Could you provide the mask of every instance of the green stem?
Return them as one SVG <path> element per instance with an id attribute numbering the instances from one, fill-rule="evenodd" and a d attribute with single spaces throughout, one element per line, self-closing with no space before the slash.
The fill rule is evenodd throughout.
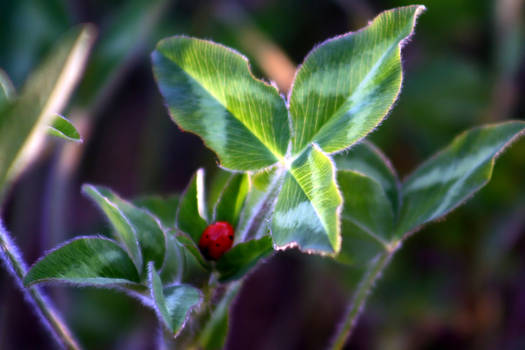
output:
<path id="1" fill-rule="evenodd" d="M 71 332 L 58 314 L 51 305 L 49 301 L 42 293 L 38 287 L 25 288 L 23 284 L 23 279 L 27 271 L 26 264 L 18 253 L 18 249 L 9 236 L 7 231 L 4 228 L 0 219 L 0 256 L 6 265 L 7 269 L 14 278 L 22 291 L 26 295 L 26 299 L 34 306 L 35 311 L 39 314 L 42 321 L 60 345 L 68 349 L 75 350 L 81 349 Z"/>
<path id="2" fill-rule="evenodd" d="M 382 253 L 372 261 L 363 279 L 358 286 L 353 298 L 346 311 L 342 322 L 339 327 L 330 349 L 335 350 L 343 349 L 344 346 L 351 335 L 354 327 L 366 303 L 367 298 L 375 282 L 380 276 L 390 261 L 395 251 L 395 247 L 394 249 L 386 251 Z"/>
<path id="3" fill-rule="evenodd" d="M 269 218 L 272 213 L 276 200 L 284 180 L 285 169 L 280 167 L 276 171 L 274 178 L 266 191 L 266 193 L 259 203 L 256 209 L 252 215 L 247 226 L 242 235 L 242 241 L 247 241 L 258 237 L 259 232 L 263 226 L 264 222 Z"/>
<path id="4" fill-rule="evenodd" d="M 227 334 L 223 334 L 217 333 L 217 324 L 224 322 L 228 322 L 227 320 L 230 307 L 233 301 L 239 292 L 241 285 L 241 281 L 236 281 L 230 283 L 226 288 L 223 295 L 217 303 L 215 308 L 211 312 L 208 319 L 203 326 L 202 330 L 196 340 L 196 344 L 202 348 L 209 348 L 209 345 L 218 343 L 217 337 L 223 337 L 222 341 L 226 341 Z"/>

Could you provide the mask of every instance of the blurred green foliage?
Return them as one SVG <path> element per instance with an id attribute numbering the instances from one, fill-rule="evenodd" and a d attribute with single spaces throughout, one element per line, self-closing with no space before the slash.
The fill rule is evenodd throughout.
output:
<path id="1" fill-rule="evenodd" d="M 80 234 L 109 231 L 94 207 L 79 195 L 81 182 L 101 183 L 128 197 L 156 193 L 167 195 L 181 190 L 197 167 L 205 164 L 211 173 L 215 167 L 215 158 L 195 136 L 179 132 L 167 116 L 152 78 L 149 55 L 159 38 L 182 33 L 209 38 L 247 53 L 259 76 L 265 76 L 264 62 L 247 47 L 243 33 L 252 32 L 272 43 L 297 65 L 314 43 L 360 27 L 384 9 L 412 3 L 398 0 L 255 0 L 151 2 L 145 1 L 18 0 L 0 2 L 0 68 L 7 72 L 17 90 L 59 36 L 76 23 L 91 21 L 99 28 L 99 38 L 93 52 L 87 74 L 65 116 L 78 125 L 84 145 L 59 145 L 49 152 L 20 179 L 8 201 L 4 217 L 29 263 L 60 241 Z M 439 223 L 430 225 L 407 242 L 378 285 L 348 347 L 366 349 L 523 348 L 525 319 L 523 274 L 525 270 L 525 141 L 514 145 L 499 161 L 490 184 L 465 206 Z M 525 118 L 525 39 L 523 1 L 513 0 L 420 1 L 429 9 L 420 19 L 413 42 L 405 50 L 405 78 L 400 99 L 388 119 L 371 138 L 390 157 L 403 176 L 460 131 L 483 122 Z M 317 349 L 326 345 L 359 273 L 343 269 L 330 261 L 289 251 L 278 255 L 249 277 L 234 308 L 228 349 L 269 349 L 279 341 L 290 349 Z M 51 294 L 86 348 L 152 348 L 156 334 L 156 319 L 146 310 L 110 291 L 52 289 Z M 0 349 L 13 349 L 51 346 L 18 294 L 9 284 L 2 270 L 0 297 L 3 306 L 0 310 Z"/>

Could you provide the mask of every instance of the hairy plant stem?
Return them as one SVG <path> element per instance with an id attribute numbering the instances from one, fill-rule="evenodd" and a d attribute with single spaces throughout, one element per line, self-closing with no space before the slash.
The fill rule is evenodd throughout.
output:
<path id="1" fill-rule="evenodd" d="M 53 336 L 54 339 L 62 346 L 68 349 L 75 350 L 81 349 L 71 332 L 51 304 L 38 287 L 25 288 L 23 284 L 23 279 L 27 271 L 27 267 L 18 252 L 18 249 L 3 226 L 1 219 L 0 221 L 0 257 L 4 262 L 7 269 L 13 277 L 21 290 L 25 295 L 26 299 L 33 307 L 35 311 L 40 317 L 40 319 Z"/>
<path id="2" fill-rule="evenodd" d="M 351 335 L 354 327 L 366 303 L 367 298 L 370 293 L 373 286 L 391 260 L 397 248 L 397 245 L 379 254 L 370 264 L 363 278 L 359 284 L 338 328 L 337 332 L 330 347 L 333 350 L 338 350 L 342 349 Z"/>
<path id="3" fill-rule="evenodd" d="M 256 209 L 252 215 L 247 226 L 242 235 L 242 241 L 247 241 L 258 237 L 258 235 L 264 223 L 270 216 L 273 210 L 273 206 L 274 206 L 284 180 L 284 175 L 287 171 L 283 168 L 279 167 L 276 171 L 273 181 L 269 185 L 264 196 L 259 203 Z"/>
<path id="4" fill-rule="evenodd" d="M 235 281 L 229 283 L 224 289 L 221 296 L 214 303 L 214 307 L 210 309 L 210 312 L 207 316 L 207 318 L 199 335 L 196 339 L 195 346 L 202 348 L 206 348 L 206 344 L 210 343 L 211 339 L 215 336 L 214 331 L 215 322 L 221 322 L 219 321 L 224 312 L 229 312 L 230 306 L 232 302 L 239 293 L 241 286 L 241 281 Z M 226 333 L 224 337 L 228 337 Z"/>

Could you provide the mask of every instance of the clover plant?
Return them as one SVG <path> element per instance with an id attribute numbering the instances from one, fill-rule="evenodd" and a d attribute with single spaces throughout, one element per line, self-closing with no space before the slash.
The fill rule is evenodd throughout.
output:
<path id="1" fill-rule="evenodd" d="M 211 181 L 210 189 L 205 188 L 205 175 L 202 169 L 196 172 L 181 196 L 124 199 L 106 187 L 86 184 L 82 189 L 107 218 L 113 229 L 113 237 L 94 236 L 80 237 L 64 243 L 39 259 L 23 277 L 27 288 L 39 283 L 59 282 L 73 285 L 115 288 L 137 298 L 156 313 L 166 335 L 176 346 L 218 349 L 223 348 L 228 330 L 228 309 L 241 287 L 243 279 L 261 260 L 270 256 L 274 251 L 295 247 L 307 253 L 323 255 L 344 265 L 365 267 L 366 271 L 352 298 L 342 321 L 334 327 L 334 340 L 328 346 L 338 350 L 345 344 L 374 283 L 406 239 L 428 222 L 441 218 L 467 200 L 490 180 L 496 157 L 512 142 L 525 133 L 525 121 L 511 121 L 477 127 L 463 133 L 401 181 L 391 163 L 377 147 L 365 139 L 386 117 L 399 95 L 403 80 L 401 52 L 412 36 L 418 16 L 426 9 L 422 6 L 407 6 L 383 12 L 363 29 L 329 39 L 312 50 L 298 69 L 288 96 L 283 96 L 273 84 L 258 79 L 252 74 L 247 59 L 236 51 L 210 41 L 184 36 L 174 36 L 160 41 L 152 55 L 153 72 L 171 118 L 181 129 L 197 134 L 217 156 L 221 174 L 227 181 Z M 233 246 L 211 256 L 198 247 L 204 232 L 218 222 L 225 222 L 234 229 Z M 78 141 L 79 135 L 63 118 L 52 124 L 54 134 L 59 130 L 68 138 Z M 7 173 L 2 169 L 0 179 Z"/>

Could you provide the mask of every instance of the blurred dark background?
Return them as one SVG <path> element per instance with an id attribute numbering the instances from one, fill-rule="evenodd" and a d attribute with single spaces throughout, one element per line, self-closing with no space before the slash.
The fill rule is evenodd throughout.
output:
<path id="1" fill-rule="evenodd" d="M 212 176 L 217 160 L 195 135 L 181 133 L 169 119 L 152 77 L 149 55 L 158 39 L 180 33 L 213 39 L 247 54 L 257 75 L 276 81 L 283 91 L 287 90 L 294 68 L 315 44 L 336 35 L 360 28 L 381 11 L 411 2 L 388 0 L 252 0 L 207 1 L 5 0 L 0 2 L 0 67 L 8 73 L 17 89 L 64 31 L 79 23 L 93 22 L 100 32 L 85 75 L 65 114 L 74 121 L 85 141 L 80 145 L 55 141 L 17 183 L 8 200 L 3 217 L 29 263 L 60 242 L 79 235 L 109 232 L 109 227 L 94 206 L 80 194 L 80 184 L 87 182 L 109 186 L 126 198 L 152 193 L 167 194 L 181 191 L 196 168 L 203 166 Z M 522 139 L 498 160 L 491 183 L 472 200 L 441 222 L 430 225 L 409 240 L 390 265 L 371 296 L 347 349 L 525 349 L 525 143 Z M 404 51 L 405 80 L 400 99 L 391 115 L 371 137 L 391 159 L 402 176 L 453 138 L 458 132 L 478 124 L 525 117 L 525 0 L 431 0 L 422 2 L 428 9 L 420 18 L 415 35 Z M 322 349 L 327 345 L 355 283 L 356 271 L 336 265 L 327 259 L 302 254 L 292 250 L 275 255 L 248 278 L 234 307 L 227 349 Z M 87 349 L 154 349 L 158 322 L 152 313 L 136 301 L 112 291 L 55 287 L 46 289 Z M 4 270 L 0 271 L 0 349 L 42 349 L 55 347 Z"/>

